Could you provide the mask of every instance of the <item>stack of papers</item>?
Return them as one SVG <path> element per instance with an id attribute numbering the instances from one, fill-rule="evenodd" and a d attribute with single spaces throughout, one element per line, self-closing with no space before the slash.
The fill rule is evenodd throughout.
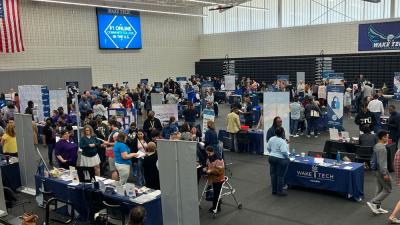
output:
<path id="1" fill-rule="evenodd" d="M 141 151 L 139 151 L 136 153 L 139 155 L 135 158 L 144 158 L 146 155 L 147 154 Z"/>
<path id="2" fill-rule="evenodd" d="M 345 166 L 344 169 L 349 170 L 350 170 L 354 167 L 349 166 Z"/>
<path id="3" fill-rule="evenodd" d="M 140 196 L 133 199 L 131 200 L 134 202 L 139 204 L 143 204 L 150 201 L 155 199 L 156 198 L 161 195 L 161 191 L 160 190 L 156 190 L 156 191 L 146 194 L 144 194 Z"/>

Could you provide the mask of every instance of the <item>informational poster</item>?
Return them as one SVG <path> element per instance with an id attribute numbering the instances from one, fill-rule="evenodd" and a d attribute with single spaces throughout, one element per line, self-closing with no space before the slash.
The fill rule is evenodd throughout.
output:
<path id="1" fill-rule="evenodd" d="M 77 81 L 67 81 L 66 84 L 67 96 L 67 100 L 68 104 L 71 104 L 73 99 L 76 93 L 77 95 L 79 92 L 79 82 Z"/>
<path id="2" fill-rule="evenodd" d="M 63 108 L 66 113 L 68 109 L 67 100 L 67 96 L 65 90 L 49 90 L 50 109 L 50 111 L 57 110 L 59 106 L 60 107 L 64 107 Z"/>
<path id="3" fill-rule="evenodd" d="M 400 72 L 396 72 L 394 75 L 394 83 L 393 88 L 394 94 L 393 98 L 398 101 L 400 101 Z"/>
<path id="4" fill-rule="evenodd" d="M 296 72 L 296 79 L 297 83 L 295 84 L 299 85 L 300 81 L 304 82 L 305 84 L 305 72 Z"/>
<path id="5" fill-rule="evenodd" d="M 264 146 L 267 146 L 267 132 L 269 128 L 273 125 L 274 118 L 278 116 L 282 119 L 283 123 L 282 125 L 285 131 L 286 137 L 289 140 L 290 126 L 290 116 L 289 118 L 290 111 L 289 107 L 290 101 L 289 96 L 289 92 L 264 92 L 263 106 L 264 132 Z M 265 155 L 267 151 L 265 147 Z"/>
<path id="6" fill-rule="evenodd" d="M 214 121 L 215 117 L 215 113 L 214 110 L 209 109 L 205 109 L 203 112 L 203 124 L 202 135 L 203 139 L 205 137 L 205 133 L 208 129 L 207 125 L 208 121 Z"/>
<path id="7" fill-rule="evenodd" d="M 231 75 L 226 75 L 224 76 L 225 86 L 225 90 L 230 91 L 234 91 L 236 88 L 236 83 L 235 85 L 236 77 L 237 76 Z"/>
<path id="8" fill-rule="evenodd" d="M 50 108 L 49 93 L 47 87 L 48 86 L 34 85 L 21 85 L 23 86 L 18 86 L 18 90 L 20 101 L 20 105 L 21 111 L 23 111 L 24 112 L 28 104 L 28 101 L 33 101 L 34 105 L 34 119 L 37 121 L 44 121 L 45 119 L 46 118 L 50 116 Z"/>
<path id="9" fill-rule="evenodd" d="M 177 120 L 178 118 L 178 108 L 177 104 L 162 104 L 160 105 L 153 105 L 152 108 L 155 114 L 155 117 L 159 119 L 161 122 L 165 122 L 169 121 L 171 116 L 174 116 Z"/>
<path id="10" fill-rule="evenodd" d="M 327 107 L 328 125 L 327 123 L 328 128 L 335 128 L 342 132 L 343 128 L 343 106 L 344 90 L 344 86 L 330 85 L 331 86 L 327 86 L 327 103 L 328 103 Z"/>

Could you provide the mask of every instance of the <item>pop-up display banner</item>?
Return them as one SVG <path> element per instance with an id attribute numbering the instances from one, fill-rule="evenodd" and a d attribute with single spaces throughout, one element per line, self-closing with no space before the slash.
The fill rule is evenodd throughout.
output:
<path id="1" fill-rule="evenodd" d="M 342 132 L 343 128 L 343 108 L 344 90 L 344 86 L 339 86 L 329 85 L 331 86 L 327 86 L 327 110 L 328 122 L 327 126 L 330 128 L 335 128 Z"/>

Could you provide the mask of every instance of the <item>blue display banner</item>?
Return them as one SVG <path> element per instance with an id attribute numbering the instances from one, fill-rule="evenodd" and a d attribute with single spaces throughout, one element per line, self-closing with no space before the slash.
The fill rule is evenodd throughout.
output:
<path id="1" fill-rule="evenodd" d="M 97 8 L 98 29 L 99 41 L 99 47 L 102 49 L 141 49 L 142 47 L 140 16 L 139 12 L 131 11 L 128 10 L 112 9 Z"/>
<path id="2" fill-rule="evenodd" d="M 3 5 L 3 1 L 1 0 L 0 3 L 0 18 L 3 18 L 4 16 L 4 10 Z"/>
<path id="3" fill-rule="evenodd" d="M 394 75 L 394 83 L 393 88 L 394 94 L 393 99 L 398 100 L 396 101 L 400 101 L 400 72 L 396 72 Z"/>
<path id="4" fill-rule="evenodd" d="M 42 97 L 43 110 L 43 114 L 44 118 L 46 118 L 50 117 L 50 106 L 49 91 L 46 85 L 41 87 Z"/>
<path id="5" fill-rule="evenodd" d="M 400 50 L 400 21 L 394 22 L 379 23 L 367 24 L 359 24 L 359 45 L 358 47 L 359 51 L 372 51 L 395 50 Z"/>
<path id="6" fill-rule="evenodd" d="M 339 130 L 340 131 L 344 130 L 343 127 L 343 106 L 344 90 L 344 86 L 329 85 L 331 86 L 327 86 L 327 98 L 328 108 L 327 106 L 328 125 L 327 123 L 328 128 L 335 128 Z"/>

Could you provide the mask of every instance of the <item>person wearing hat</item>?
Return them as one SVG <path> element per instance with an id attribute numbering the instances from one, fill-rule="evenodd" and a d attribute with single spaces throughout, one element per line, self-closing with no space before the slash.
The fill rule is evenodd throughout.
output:
<path id="1" fill-rule="evenodd" d="M 352 114 L 352 90 L 351 88 L 347 88 L 345 93 L 344 96 L 344 109 L 346 113 L 347 111 L 347 113 L 349 117 L 349 119 L 353 119 Z"/>
<path id="2" fill-rule="evenodd" d="M 230 149 L 238 153 L 238 145 L 237 138 L 237 134 L 240 130 L 241 125 L 240 122 L 239 113 L 239 109 L 235 106 L 234 106 L 231 111 L 232 112 L 227 115 L 227 129 L 226 129 L 229 134 L 230 139 L 231 137 L 232 143 L 232 149 Z"/>

